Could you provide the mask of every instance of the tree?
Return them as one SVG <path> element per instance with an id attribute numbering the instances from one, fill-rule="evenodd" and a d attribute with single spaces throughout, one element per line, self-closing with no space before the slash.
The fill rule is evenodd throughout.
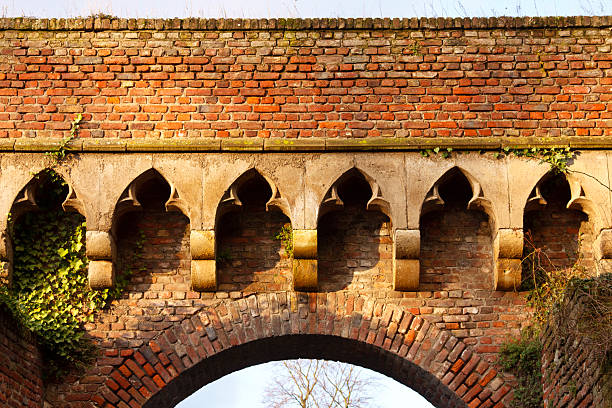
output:
<path id="1" fill-rule="evenodd" d="M 376 384 L 375 380 L 357 367 L 347 364 L 322 360 L 287 360 L 279 363 L 277 367 L 278 372 L 273 381 L 266 389 L 264 403 L 273 408 L 288 408 L 292 407 L 305 408 L 359 408 L 372 407 L 370 393 Z"/>

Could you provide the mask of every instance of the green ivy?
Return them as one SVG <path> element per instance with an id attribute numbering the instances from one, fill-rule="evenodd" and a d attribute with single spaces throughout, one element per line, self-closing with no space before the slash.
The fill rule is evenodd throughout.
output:
<path id="1" fill-rule="evenodd" d="M 279 232 L 275 235 L 275 239 L 280 240 L 284 246 L 287 254 L 289 258 L 293 258 L 293 232 L 292 227 L 290 223 L 285 223 Z"/>
<path id="2" fill-rule="evenodd" d="M 85 221 L 81 215 L 62 211 L 61 204 L 68 191 L 66 184 L 55 172 L 48 170 L 36 176 L 40 185 L 37 195 L 37 203 L 41 211 L 25 213 L 11 228 L 14 250 L 13 277 L 11 287 L 0 287 L 0 300 L 6 304 L 21 324 L 36 335 L 45 357 L 47 378 L 60 376 L 67 368 L 87 362 L 93 355 L 93 347 L 85 335 L 84 324 L 94 321 L 95 314 L 121 293 L 128 282 L 122 276 L 115 288 L 96 291 L 89 288 L 87 276 L 88 261 L 85 254 Z"/>
<path id="3" fill-rule="evenodd" d="M 567 174 L 569 171 L 569 166 L 574 158 L 576 153 L 569 148 L 571 147 L 549 148 L 543 148 L 535 147 L 520 149 L 513 149 L 509 147 L 505 147 L 500 150 L 502 151 L 495 153 L 495 157 L 498 158 L 505 157 L 506 155 L 513 154 L 518 157 L 526 157 L 540 160 L 540 164 L 546 163 L 550 165 L 551 171 L 555 174 Z"/>
<path id="4" fill-rule="evenodd" d="M 57 150 L 48 152 L 45 153 L 53 160 L 53 164 L 57 164 L 63 161 L 66 157 L 68 150 L 68 144 L 78 136 L 78 135 L 83 117 L 80 112 L 76 117 L 71 123 L 70 134 L 66 137 L 61 140 Z"/>
<path id="5" fill-rule="evenodd" d="M 503 370 L 514 374 L 517 379 L 518 383 L 514 390 L 514 397 L 510 405 L 511 408 L 539 408 L 543 407 L 543 394 L 541 382 L 541 363 L 542 345 L 539 340 L 537 333 L 529 332 L 525 332 L 520 339 L 504 344 L 500 352 L 499 362 Z"/>

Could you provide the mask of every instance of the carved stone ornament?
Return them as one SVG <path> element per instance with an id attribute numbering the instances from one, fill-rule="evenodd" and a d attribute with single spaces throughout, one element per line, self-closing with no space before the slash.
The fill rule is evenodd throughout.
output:
<path id="1" fill-rule="evenodd" d="M 330 212 L 342 209 L 344 207 L 344 203 L 337 192 L 339 188 L 351 174 L 357 173 L 364 178 L 369 185 L 371 190 L 371 195 L 366 204 L 366 210 L 378 211 L 386 215 L 391 219 L 391 208 L 390 204 L 383 196 L 382 191 L 379 185 L 376 181 L 359 170 L 354 168 L 344 173 L 329 189 L 322 200 L 322 201 L 319 213 L 319 219 L 326 214 Z"/>

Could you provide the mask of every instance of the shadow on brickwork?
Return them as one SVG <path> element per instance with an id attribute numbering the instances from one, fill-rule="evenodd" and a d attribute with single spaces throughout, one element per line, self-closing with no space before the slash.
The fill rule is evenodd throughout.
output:
<path id="1" fill-rule="evenodd" d="M 132 298 L 142 298 L 164 300 L 170 299 L 173 292 L 188 292 L 190 287 L 189 218 L 178 212 L 166 212 L 165 204 L 170 195 L 170 185 L 160 176 L 156 176 L 143 183 L 137 191 L 137 199 L 141 206 L 140 209 L 128 212 L 122 215 L 116 224 L 116 234 L 118 253 L 118 269 L 120 274 L 129 275 L 129 284 L 125 292 Z M 149 306 L 149 316 L 159 315 L 163 306 L 152 301 Z"/>
<path id="2" fill-rule="evenodd" d="M 524 258 L 536 251 L 538 256 L 532 257 L 537 264 L 536 268 L 551 270 L 558 268 L 570 268 L 577 264 L 594 271 L 595 264 L 592 249 L 594 236 L 593 227 L 585 213 L 566 208 L 571 197 L 569 184 L 563 175 L 547 175 L 536 187 L 539 199 L 528 204 L 525 211 L 524 220 L 525 241 L 524 246 Z M 525 267 L 523 271 L 523 279 L 528 278 L 532 268 Z"/>
<path id="3" fill-rule="evenodd" d="M 264 178 L 258 173 L 253 173 L 248 180 L 240 184 L 237 195 L 242 205 L 222 215 L 217 224 L 217 261 L 218 291 L 253 293 L 257 292 L 291 290 L 290 260 L 284 245 L 276 237 L 286 224 L 290 224 L 290 220 L 281 212 L 265 208 L 272 195 L 272 190 Z"/>
<path id="4" fill-rule="evenodd" d="M 444 204 L 443 208 L 428 213 L 422 216 L 420 221 L 421 239 L 420 266 L 420 286 L 421 290 L 438 291 L 458 289 L 479 289 L 490 290 L 492 286 L 493 253 L 492 244 L 492 235 L 488 217 L 484 212 L 467 209 L 468 203 L 474 194 L 468 180 L 458 169 L 448 174 L 439 189 L 440 196 Z"/>
<path id="5" fill-rule="evenodd" d="M 341 208 L 326 214 L 319 220 L 318 235 L 318 274 L 320 291 L 328 292 L 342 290 L 374 290 L 381 289 L 390 290 L 392 286 L 392 268 L 391 261 L 392 251 L 391 226 L 389 218 L 380 212 L 366 210 L 366 205 L 372 194 L 370 186 L 360 173 L 354 172 L 339 185 L 338 194 L 344 204 Z"/>

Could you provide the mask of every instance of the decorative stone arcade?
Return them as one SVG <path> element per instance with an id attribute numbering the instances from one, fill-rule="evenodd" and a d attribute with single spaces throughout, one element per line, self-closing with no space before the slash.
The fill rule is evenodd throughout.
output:
<path id="1" fill-rule="evenodd" d="M 610 270 L 611 248 L 610 99 L 611 91 L 610 18 L 415 20 L 129 20 L 92 18 L 72 20 L 1 19 L 0 29 L 0 214 L 18 215 L 36 209 L 38 181 L 31 176 L 51 166 L 70 186 L 64 208 L 85 216 L 89 282 L 94 289 L 111 287 L 129 261 L 137 266 L 124 295 L 84 327 L 101 352 L 89 368 L 71 374 L 63 384 L 47 384 L 44 395 L 9 396 L 0 403 L 23 406 L 100 407 L 169 407 L 205 384 L 229 372 L 264 361 L 302 357 L 338 359 L 372 368 L 412 387 L 438 407 L 505 407 L 511 398 L 512 378 L 497 371 L 496 362 L 500 345 L 526 325 L 529 312 L 520 293 L 521 261 L 532 236 L 559 268 L 581 262 L 595 274 Z M 529 148 L 573 148 L 569 174 L 555 175 L 546 163 L 512 154 L 513 150 Z M 13 258 L 8 217 L 0 217 L 0 261 L 9 284 Z M 63 141 L 77 112 L 84 115 L 75 139 Z M 67 160 L 56 162 L 43 152 L 69 149 Z M 290 224 L 292 243 L 274 238 Z M 39 368 L 41 355 L 30 353 L 23 357 Z M 145 238 L 140 250 L 135 244 L 139 233 Z"/>

